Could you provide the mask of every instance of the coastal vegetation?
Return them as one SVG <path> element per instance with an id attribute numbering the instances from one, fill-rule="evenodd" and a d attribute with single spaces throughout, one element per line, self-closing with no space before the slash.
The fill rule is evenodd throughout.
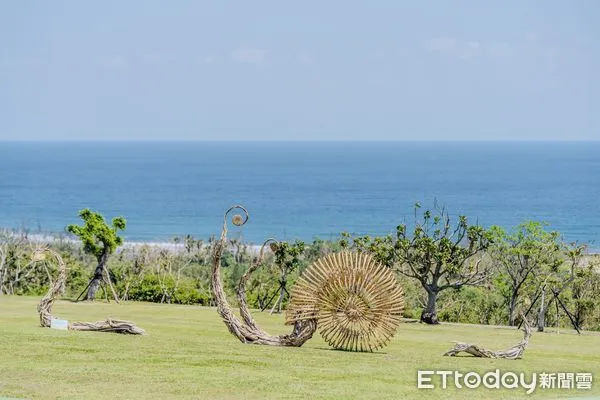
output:
<path id="1" fill-rule="evenodd" d="M 394 270 L 403 288 L 405 300 L 404 317 L 434 323 L 438 321 L 498 325 L 514 325 L 517 310 L 529 311 L 528 316 L 537 322 L 539 331 L 546 327 L 600 330 L 600 259 L 587 253 L 584 245 L 565 242 L 559 233 L 551 231 L 542 222 L 528 221 L 510 230 L 494 227 L 487 229 L 472 223 L 464 216 L 452 218 L 443 207 L 423 211 L 416 205 L 414 225 L 400 224 L 393 235 L 374 237 L 342 233 L 338 240 L 324 241 L 280 243 L 273 251 L 267 250 L 260 268 L 255 271 L 246 284 L 247 301 L 251 308 L 281 312 L 289 301 L 288 289 L 311 263 L 322 256 L 348 248 L 364 251 Z M 211 293 L 211 259 L 216 239 L 200 240 L 189 235 L 177 238 L 166 244 L 125 244 L 117 233 L 125 227 L 125 218 L 115 218 L 110 227 L 101 215 L 88 210 L 81 210 L 84 226 L 69 226 L 68 230 L 82 240 L 61 236 L 49 241 L 49 246 L 61 255 L 67 266 L 66 297 L 75 299 L 88 286 L 86 298 L 93 299 L 98 292 L 106 299 L 116 297 L 123 300 L 176 304 L 216 305 Z M 42 295 L 52 282 L 53 266 L 35 267 L 30 261 L 36 239 L 22 232 L 1 231 L 0 236 L 0 295 Z M 234 238 L 229 241 L 221 260 L 224 291 L 234 300 L 238 281 L 257 257 L 257 247 Z M 108 285 L 98 285 L 92 297 L 90 290 L 94 281 L 102 282 L 103 276 Z M 115 295 L 108 291 L 114 286 Z"/>

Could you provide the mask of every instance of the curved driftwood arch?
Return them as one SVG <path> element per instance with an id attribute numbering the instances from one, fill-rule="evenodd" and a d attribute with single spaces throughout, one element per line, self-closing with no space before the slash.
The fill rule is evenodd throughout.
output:
<path id="1" fill-rule="evenodd" d="M 317 323 L 315 319 L 300 320 L 295 323 L 292 333 L 285 335 L 273 336 L 258 327 L 251 315 L 247 305 L 245 290 L 245 286 L 249 276 L 260 266 L 265 247 L 272 239 L 265 242 L 261 248 L 258 258 L 240 279 L 237 290 L 237 297 L 243 322 L 234 314 L 226 298 L 222 285 L 220 271 L 222 255 L 227 242 L 227 220 L 229 213 L 235 210 L 241 211 L 242 215 L 237 214 L 232 217 L 232 223 L 237 226 L 242 226 L 247 222 L 249 215 L 246 209 L 240 205 L 234 205 L 225 211 L 222 230 L 220 238 L 215 245 L 213 256 L 212 283 L 213 295 L 217 304 L 218 311 L 230 332 L 243 343 L 279 346 L 290 346 L 299 347 L 312 337 L 317 327 Z"/>
<path id="2" fill-rule="evenodd" d="M 56 262 L 58 269 L 58 277 L 54 282 L 50 281 L 50 287 L 48 291 L 43 297 L 37 307 L 40 319 L 40 325 L 43 327 L 50 327 L 53 317 L 51 313 L 55 298 L 64 294 L 66 279 L 66 266 L 61 256 L 56 252 L 46 247 L 44 247 L 35 249 L 32 259 L 33 264 L 45 260 L 46 255 L 50 255 Z"/>
<path id="3" fill-rule="evenodd" d="M 455 344 L 455 347 L 446 352 L 443 356 L 455 356 L 461 352 L 465 352 L 476 357 L 489 358 L 518 359 L 522 358 L 522 356 L 528 344 L 529 338 L 531 337 L 532 333 L 531 325 L 525 316 L 521 313 L 523 321 L 522 329 L 524 333 L 524 336 L 522 341 L 516 345 L 508 349 L 500 351 L 494 351 L 486 349 L 478 345 L 474 344 L 461 343 L 461 342 Z"/>
<path id="4" fill-rule="evenodd" d="M 236 297 L 238 301 L 241 316 L 245 324 L 252 329 L 258 331 L 263 332 L 266 336 L 268 334 L 260 329 L 254 320 L 248 308 L 246 296 L 246 285 L 251 275 L 260 265 L 263 259 L 265 247 L 269 244 L 272 251 L 277 244 L 276 239 L 270 238 L 265 241 L 261 247 L 257 258 L 243 275 L 240 279 L 236 292 Z"/>
<path id="5" fill-rule="evenodd" d="M 55 251 L 47 247 L 41 247 L 34 250 L 32 261 L 34 263 L 45 260 L 47 255 L 51 256 L 57 264 L 58 270 L 58 277 L 54 282 L 50 281 L 50 287 L 48 291 L 43 297 L 37 307 L 40 319 L 40 326 L 49 328 L 53 319 L 52 312 L 53 305 L 56 298 L 64 294 L 66 280 L 67 276 L 66 271 L 66 266 L 61 256 Z M 87 331 L 96 331 L 122 333 L 140 335 L 146 332 L 130 321 L 108 319 L 104 321 L 90 322 L 72 322 L 68 324 L 68 330 Z"/>

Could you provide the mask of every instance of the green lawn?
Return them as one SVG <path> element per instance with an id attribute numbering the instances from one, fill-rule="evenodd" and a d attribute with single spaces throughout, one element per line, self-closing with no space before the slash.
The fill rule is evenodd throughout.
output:
<path id="1" fill-rule="evenodd" d="M 429 326 L 413 323 L 402 324 L 392 342 L 379 353 L 354 353 L 331 350 L 317 334 L 301 348 L 280 348 L 242 344 L 229 333 L 214 308 L 139 303 L 115 304 L 57 302 L 54 314 L 69 320 L 94 321 L 110 317 L 131 320 L 148 332 L 147 336 L 127 336 L 105 333 L 59 331 L 38 327 L 37 297 L 0 297 L 0 397 L 39 399 L 358 399 L 444 398 L 570 398 L 600 396 L 600 335 L 589 333 L 578 336 L 570 332 L 534 334 L 522 360 L 492 360 L 469 357 L 441 357 L 454 341 L 471 341 L 495 349 L 510 347 L 521 339 L 521 332 L 513 329 L 449 324 Z M 497 368 L 504 372 L 591 372 L 596 380 L 591 391 L 538 389 L 528 397 L 523 389 L 454 389 L 417 389 L 417 370 L 450 370 L 486 372 Z M 291 328 L 283 325 L 283 317 L 257 313 L 257 319 L 263 328 L 272 333 L 287 333 Z M 439 378 L 433 381 L 439 386 Z"/>

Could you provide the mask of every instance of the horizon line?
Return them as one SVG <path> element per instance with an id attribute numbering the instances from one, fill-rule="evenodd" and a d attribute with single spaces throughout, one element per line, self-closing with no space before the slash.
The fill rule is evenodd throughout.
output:
<path id="1" fill-rule="evenodd" d="M 600 139 L 4 139 L 0 138 L 0 143 L 316 143 L 409 143 L 464 143 L 468 142 L 491 143 L 536 143 L 553 142 L 557 143 L 574 142 L 584 143 L 587 142 L 600 142 Z"/>

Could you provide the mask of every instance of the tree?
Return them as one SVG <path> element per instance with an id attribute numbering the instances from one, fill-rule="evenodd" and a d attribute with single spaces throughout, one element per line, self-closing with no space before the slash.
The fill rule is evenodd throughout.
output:
<path id="1" fill-rule="evenodd" d="M 271 310 L 272 314 L 276 308 L 278 313 L 281 313 L 284 297 L 287 292 L 288 275 L 298 267 L 300 263 L 300 258 L 305 248 L 305 243 L 301 241 L 297 241 L 293 243 L 283 242 L 279 242 L 273 247 L 274 249 L 275 263 L 280 272 L 279 283 L 279 296 Z"/>
<path id="2" fill-rule="evenodd" d="M 160 303 L 166 302 L 169 304 L 173 301 L 179 288 L 182 273 L 186 268 L 190 266 L 191 262 L 189 258 L 178 256 L 165 249 L 159 251 L 158 258 L 155 262 L 155 274 L 158 279 L 158 283 L 162 292 Z"/>
<path id="3" fill-rule="evenodd" d="M 16 242 L 16 238 L 7 231 L 3 230 L 0 233 L 0 296 L 3 294 L 14 294 L 14 284 L 18 283 L 20 268 L 13 268 L 16 266 L 20 267 L 21 263 L 19 262 L 21 258 L 17 253 L 18 245 Z M 25 241 L 27 240 L 22 238 L 18 241 Z"/>
<path id="4" fill-rule="evenodd" d="M 117 279 L 123 283 L 121 295 L 121 299 L 125 300 L 129 300 L 130 290 L 135 286 L 139 285 L 146 273 L 146 271 L 154 262 L 153 252 L 151 247 L 146 244 L 138 248 L 131 248 L 120 252 L 119 258 L 122 263 L 121 267 L 118 271 Z M 115 272 L 114 268 L 110 272 Z"/>
<path id="5" fill-rule="evenodd" d="M 571 296 L 574 310 L 573 315 L 575 323 L 578 327 L 583 327 L 588 321 L 593 319 L 594 311 L 598 309 L 598 304 L 600 304 L 600 273 L 599 264 L 590 263 L 576 270 L 572 284 L 571 292 Z M 587 328 L 598 329 L 599 326 L 588 325 Z"/>
<path id="6" fill-rule="evenodd" d="M 561 255 L 561 249 L 558 232 L 546 232 L 543 222 L 527 221 L 517 226 L 510 234 L 498 226 L 490 227 L 493 243 L 489 252 L 492 260 L 500 272 L 499 281 L 505 284 L 506 290 L 503 294 L 507 301 L 508 306 L 509 326 L 515 326 L 516 309 L 521 293 L 527 282 L 533 281 L 537 278 L 543 281 L 548 278 L 551 271 L 556 270 L 563 261 Z M 541 315 L 545 314 L 544 306 L 542 311 Z"/>
<path id="7" fill-rule="evenodd" d="M 106 223 L 104 218 L 101 214 L 83 208 L 79 213 L 80 218 L 84 221 L 84 225 L 80 226 L 72 224 L 67 227 L 67 231 L 78 237 L 82 242 L 84 251 L 94 256 L 98 263 L 93 276 L 88 285 L 87 292 L 84 300 L 94 301 L 95 297 L 106 270 L 110 254 L 114 253 L 117 247 L 122 245 L 123 241 L 122 237 L 118 236 L 118 230 L 124 230 L 126 226 L 126 222 L 125 218 L 121 216 L 113 218 L 111 227 Z"/>
<path id="8" fill-rule="evenodd" d="M 360 250 L 372 253 L 376 260 L 392 268 L 396 268 L 399 273 L 419 282 L 427 294 L 427 302 L 421 314 L 421 321 L 430 324 L 438 324 L 437 301 L 440 292 L 449 289 L 459 289 L 465 286 L 482 284 L 487 277 L 488 271 L 480 258 L 475 257 L 489 247 L 490 241 L 489 232 L 479 225 L 470 225 L 466 216 L 459 216 L 456 225 L 452 226 L 450 217 L 446 209 L 435 206 L 433 211 L 427 209 L 418 217 L 421 206 L 418 202 L 414 207 L 415 217 L 414 231 L 409 236 L 406 224 L 397 225 L 395 237 L 389 236 L 372 238 L 365 236 L 353 239 L 353 245 Z M 349 245 L 346 234 L 340 244 L 344 247 Z"/>
<path id="9" fill-rule="evenodd" d="M 555 302 L 557 313 L 557 324 L 559 323 L 558 319 L 559 305 L 570 319 L 573 326 L 579 333 L 580 329 L 574 317 L 560 298 L 561 293 L 572 286 L 579 268 L 581 259 L 586 247 L 581 245 L 573 244 L 568 244 L 561 242 L 559 245 L 559 259 L 552 264 L 549 269 L 545 271 L 545 277 L 541 287 L 541 296 L 540 307 L 538 315 L 538 332 L 544 332 L 547 311 L 553 302 Z M 548 302 L 545 301 L 546 282 L 550 287 L 552 296 Z"/>
<path id="10" fill-rule="evenodd" d="M 30 244 L 25 234 L 15 235 L 7 231 L 0 231 L 0 296 L 3 294 L 11 294 L 9 295 L 28 293 L 30 289 L 34 289 L 44 283 L 47 277 L 34 267 L 29 259 L 29 248 Z"/>

